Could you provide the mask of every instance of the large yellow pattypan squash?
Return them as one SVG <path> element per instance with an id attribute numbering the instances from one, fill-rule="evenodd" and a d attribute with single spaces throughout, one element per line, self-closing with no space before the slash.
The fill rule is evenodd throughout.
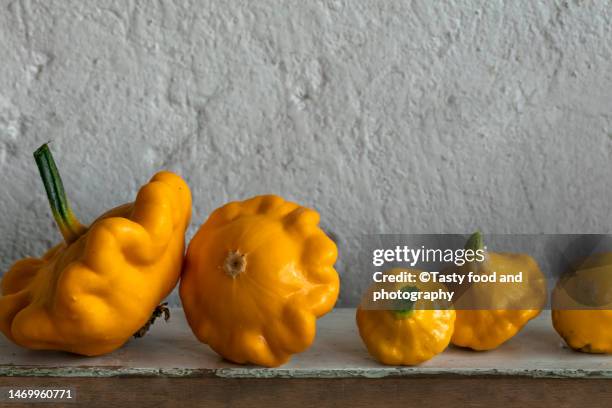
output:
<path id="1" fill-rule="evenodd" d="M 51 249 L 41 258 L 29 258 L 20 260 L 2 277 L 0 303 L 0 331 L 12 341 L 26 348 L 61 350 L 91 356 L 111 352 L 122 345 L 141 328 L 146 325 L 160 301 L 169 294 L 179 280 L 184 251 L 184 234 L 190 218 L 191 196 L 188 186 L 179 176 L 168 172 L 160 172 L 141 188 L 134 202 L 117 207 L 102 215 L 88 227 L 81 225 L 70 210 L 59 174 L 46 144 L 34 153 L 57 224 L 64 237 L 64 241 Z"/>
<path id="2" fill-rule="evenodd" d="M 339 279 L 334 267 L 337 256 L 337 247 L 319 227 L 319 214 L 315 211 L 287 201 L 275 195 L 264 195 L 241 202 L 231 202 L 214 211 L 201 227 L 189 245 L 180 287 L 180 295 L 188 322 L 197 337 L 226 359 L 239 363 L 251 363 L 267 366 L 277 366 L 286 362 L 292 354 L 303 351 L 314 341 L 316 318 L 330 311 L 336 302 L 339 289 Z"/>

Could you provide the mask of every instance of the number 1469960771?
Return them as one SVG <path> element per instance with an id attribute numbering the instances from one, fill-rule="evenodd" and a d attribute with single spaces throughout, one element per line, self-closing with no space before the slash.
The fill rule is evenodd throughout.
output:
<path id="1" fill-rule="evenodd" d="M 70 401 L 75 399 L 75 390 L 68 388 L 57 389 L 55 388 L 15 388 L 5 387 L 0 389 L 0 401 L 23 400 L 63 400 Z"/>

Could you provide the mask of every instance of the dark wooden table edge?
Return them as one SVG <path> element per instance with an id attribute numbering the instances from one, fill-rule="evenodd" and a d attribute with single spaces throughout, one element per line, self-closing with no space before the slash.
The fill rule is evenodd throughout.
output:
<path id="1" fill-rule="evenodd" d="M 194 406 L 219 407 L 295 406 L 316 407 L 338 406 L 365 407 L 393 405 L 440 408 L 448 406 L 485 407 L 497 406 L 544 407 L 550 406 L 561 407 L 587 406 L 592 407 L 612 407 L 612 378 L 551 378 L 495 375 L 475 376 L 414 375 L 410 376 L 391 376 L 383 378 L 222 378 L 213 376 L 197 377 L 126 376 L 104 377 L 70 377 L 0 376 L 0 387 L 26 388 L 71 387 L 75 390 L 76 403 L 45 404 L 39 406 L 54 406 L 121 407 L 125 406 L 162 407 L 179 405 L 183 408 Z M 28 404 L 0 402 L 0 406 L 13 407 L 28 406 Z"/>

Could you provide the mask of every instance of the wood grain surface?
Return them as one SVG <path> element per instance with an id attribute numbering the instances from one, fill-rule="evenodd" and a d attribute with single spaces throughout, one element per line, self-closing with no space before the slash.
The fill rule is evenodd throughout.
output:
<path id="1" fill-rule="evenodd" d="M 79 406 L 112 408 L 129 406 L 150 407 L 272 407 L 281 406 L 322 407 L 365 407 L 392 406 L 428 408 L 513 406 L 520 407 L 612 407 L 612 379 L 538 379 L 518 377 L 471 378 L 451 377 L 438 377 L 428 378 L 340 379 L 254 379 L 190 378 L 154 378 L 142 377 L 120 378 L 66 378 L 6 377 L 0 378 L 0 387 L 62 387 L 71 386 L 76 388 L 76 403 L 58 404 L 37 404 L 36 406 L 59 406 L 74 407 Z M 1 402 L 2 407 L 24 407 L 33 405 Z"/>

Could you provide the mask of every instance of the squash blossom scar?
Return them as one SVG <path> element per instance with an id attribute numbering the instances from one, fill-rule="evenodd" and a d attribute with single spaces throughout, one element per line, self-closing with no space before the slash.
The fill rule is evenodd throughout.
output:
<path id="1" fill-rule="evenodd" d="M 237 251 L 230 251 L 224 262 L 223 270 L 231 277 L 235 278 L 241 273 L 245 272 L 247 264 L 246 255 L 241 253 Z"/>

